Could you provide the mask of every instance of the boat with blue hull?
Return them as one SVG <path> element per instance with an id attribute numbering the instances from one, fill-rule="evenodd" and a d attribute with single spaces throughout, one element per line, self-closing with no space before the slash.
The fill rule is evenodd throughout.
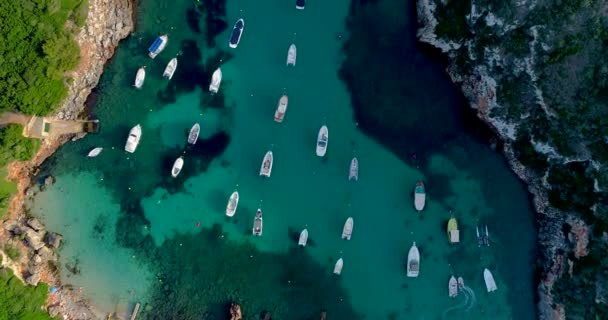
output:
<path id="1" fill-rule="evenodd" d="M 168 40 L 168 36 L 169 35 L 165 34 L 156 38 L 149 48 L 148 50 L 149 52 L 149 56 L 153 59 L 161 52 L 164 50 L 167 44 Z"/>
<path id="2" fill-rule="evenodd" d="M 242 18 L 238 20 L 237 21 L 234 26 L 229 41 L 229 46 L 232 48 L 236 48 L 238 45 L 240 41 L 244 27 L 244 21 Z"/>

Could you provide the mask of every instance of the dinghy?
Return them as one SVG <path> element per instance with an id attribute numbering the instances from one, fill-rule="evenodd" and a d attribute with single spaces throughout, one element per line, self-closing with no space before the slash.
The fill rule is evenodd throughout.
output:
<path id="1" fill-rule="evenodd" d="M 409 251 L 408 255 L 407 266 L 407 277 L 418 277 L 419 273 L 420 261 L 420 254 L 415 242 L 413 242 L 413 244 Z"/>
<path id="2" fill-rule="evenodd" d="M 464 288 L 464 282 L 462 277 L 458 277 L 458 286 L 460 290 L 463 290 Z"/>
<path id="3" fill-rule="evenodd" d="M 187 140 L 189 144 L 193 144 L 194 145 L 198 139 L 198 138 L 200 131 L 200 125 L 197 123 L 195 123 L 192 127 L 190 131 L 188 136 L 188 140 Z"/>
<path id="4" fill-rule="evenodd" d="M 349 181 L 352 180 L 358 181 L 358 172 L 359 168 L 358 163 L 358 159 L 355 157 L 353 157 L 350 164 L 349 175 Z"/>
<path id="5" fill-rule="evenodd" d="M 102 152 L 103 148 L 101 147 L 96 147 L 89 152 L 87 156 L 90 157 L 95 157 L 99 155 Z"/>
<path id="6" fill-rule="evenodd" d="M 236 48 L 238 45 L 240 41 L 244 27 L 244 21 L 241 17 L 241 19 L 237 20 L 233 28 L 229 41 L 229 46 L 232 48 Z"/>
<path id="7" fill-rule="evenodd" d="M 183 157 L 180 156 L 180 157 L 176 159 L 174 163 L 171 171 L 171 175 L 175 178 L 178 176 L 181 171 L 183 167 L 184 162 Z"/>
<path id="8" fill-rule="evenodd" d="M 296 64 L 296 57 L 297 52 L 295 44 L 291 44 L 288 50 L 287 61 L 287 66 L 295 66 Z"/>
<path id="9" fill-rule="evenodd" d="M 126 142 L 125 148 L 125 152 L 126 151 L 130 153 L 134 153 L 140 141 L 142 132 L 141 128 L 142 127 L 138 124 L 130 130 L 128 138 Z"/>
<path id="10" fill-rule="evenodd" d="M 458 286 L 456 278 L 454 276 L 450 276 L 452 277 L 449 280 L 449 297 L 452 298 L 456 297 L 458 293 Z"/>
<path id="11" fill-rule="evenodd" d="M 168 40 L 168 36 L 169 35 L 165 34 L 156 38 L 155 40 L 149 48 L 149 56 L 153 59 L 162 51 L 164 50 L 167 44 Z"/>
<path id="12" fill-rule="evenodd" d="M 262 210 L 259 208 L 258 208 L 254 219 L 253 230 L 253 235 L 257 236 L 261 236 L 262 235 L 263 227 Z"/>
<path id="13" fill-rule="evenodd" d="M 459 241 L 459 235 L 458 224 L 456 219 L 453 214 L 448 222 L 447 227 L 447 233 L 448 239 L 450 244 L 458 243 Z"/>
<path id="14" fill-rule="evenodd" d="M 425 189 L 424 185 L 422 181 L 418 181 L 416 184 L 414 194 L 414 200 L 415 208 L 418 212 L 423 210 L 425 206 L 425 202 L 426 198 Z"/>
<path id="15" fill-rule="evenodd" d="M 144 65 L 138 69 L 135 80 L 134 85 L 137 89 L 140 89 L 143 85 L 145 78 L 146 74 Z"/>
<path id="16" fill-rule="evenodd" d="M 328 130 L 327 126 L 323 125 L 320 129 L 318 135 L 317 143 L 316 148 L 316 152 L 317 156 L 321 157 L 325 156 L 327 150 L 328 138 Z"/>
<path id="17" fill-rule="evenodd" d="M 231 195 L 228 202 L 226 209 L 226 214 L 229 218 L 230 217 L 234 216 L 235 213 L 238 205 L 239 199 L 239 193 L 235 190 Z"/>
<path id="18" fill-rule="evenodd" d="M 296 0 L 296 9 L 301 10 L 303 10 L 305 7 L 305 0 Z"/>
<path id="19" fill-rule="evenodd" d="M 308 236 L 308 232 L 307 229 L 305 229 L 301 231 L 299 238 L 298 245 L 302 247 L 305 247 L 307 243 Z"/>
<path id="20" fill-rule="evenodd" d="M 177 65 L 177 58 L 174 58 L 170 60 L 170 61 L 167 65 L 163 73 L 163 77 L 168 78 L 170 81 L 176 69 Z"/>
<path id="21" fill-rule="evenodd" d="M 213 94 L 217 93 L 219 89 L 222 79 L 222 73 L 221 68 L 218 68 L 213 72 L 211 82 L 209 86 L 209 91 Z"/>
<path id="22" fill-rule="evenodd" d="M 270 177 L 271 175 L 272 168 L 273 164 L 273 155 L 272 151 L 268 151 L 265 155 L 261 166 L 259 175 L 262 176 Z"/>
<path id="23" fill-rule="evenodd" d="M 283 121 L 286 111 L 288 104 L 288 97 L 287 95 L 283 95 L 280 99 L 278 103 L 277 108 L 275 112 L 274 119 L 276 122 L 280 123 Z"/>
<path id="24" fill-rule="evenodd" d="M 341 258 L 339 258 L 336 263 L 334 269 L 333 273 L 337 275 L 340 275 L 342 270 L 343 264 L 343 259 Z"/>
<path id="25" fill-rule="evenodd" d="M 489 292 L 497 291 L 497 287 L 495 281 L 491 272 L 486 268 L 484 270 L 483 276 L 484 274 L 484 279 L 486 286 L 488 294 Z"/>
<path id="26" fill-rule="evenodd" d="M 352 217 L 348 217 L 345 223 L 343 228 L 342 239 L 350 240 L 352 235 L 353 225 L 353 219 Z"/>

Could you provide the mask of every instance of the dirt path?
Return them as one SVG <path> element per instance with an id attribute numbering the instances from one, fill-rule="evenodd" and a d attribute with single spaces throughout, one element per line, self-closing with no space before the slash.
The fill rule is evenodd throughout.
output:
<path id="1" fill-rule="evenodd" d="M 20 124 L 24 126 L 26 126 L 29 121 L 31 117 L 26 115 L 14 112 L 5 112 L 0 115 L 0 126 L 11 124 Z"/>

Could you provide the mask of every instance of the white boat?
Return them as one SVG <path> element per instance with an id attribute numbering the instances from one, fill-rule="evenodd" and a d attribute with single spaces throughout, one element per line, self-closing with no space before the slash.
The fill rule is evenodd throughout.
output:
<path id="1" fill-rule="evenodd" d="M 424 209 L 425 205 L 426 196 L 425 191 L 425 187 L 422 181 L 418 181 L 415 187 L 414 196 L 414 200 L 415 208 L 417 211 L 421 211 Z"/>
<path id="2" fill-rule="evenodd" d="M 281 123 L 283 120 L 287 109 L 288 103 L 288 97 L 287 95 L 283 95 L 280 99 L 278 103 L 277 108 L 275 112 L 274 119 L 276 122 Z"/>
<path id="3" fill-rule="evenodd" d="M 174 58 L 170 60 L 170 61 L 167 65 L 163 73 L 163 77 L 165 77 L 169 79 L 170 80 L 176 70 L 177 64 L 177 58 Z"/>
<path id="4" fill-rule="evenodd" d="M 265 155 L 262 162 L 259 175 L 262 176 L 270 177 L 271 175 L 273 163 L 273 155 L 272 151 L 268 151 Z"/>
<path id="5" fill-rule="evenodd" d="M 337 275 L 340 275 L 343 267 L 343 259 L 341 258 L 339 258 L 336 263 L 334 269 L 333 273 Z"/>
<path id="6" fill-rule="evenodd" d="M 235 213 L 238 205 L 239 199 L 239 195 L 238 191 L 234 191 L 231 195 L 228 202 L 226 209 L 226 214 L 228 217 L 232 217 Z"/>
<path id="7" fill-rule="evenodd" d="M 420 254 L 415 242 L 413 242 L 413 244 L 409 251 L 408 255 L 407 268 L 407 276 L 410 277 L 418 277 L 419 273 L 420 263 Z"/>
<path id="8" fill-rule="evenodd" d="M 213 72 L 211 82 L 209 86 L 209 91 L 213 94 L 217 93 L 219 89 L 222 79 L 222 73 L 221 68 L 218 68 Z"/>
<path id="9" fill-rule="evenodd" d="M 306 246 L 308 237 L 308 233 L 307 229 L 305 229 L 301 231 L 299 238 L 298 245 L 304 247 Z"/>
<path id="10" fill-rule="evenodd" d="M 349 181 L 355 179 L 353 180 L 358 181 L 358 172 L 359 168 L 358 163 L 358 159 L 355 157 L 353 157 L 350 164 L 349 175 Z"/>
<path id="11" fill-rule="evenodd" d="M 195 123 L 192 127 L 190 131 L 188 136 L 188 140 L 187 140 L 189 144 L 193 144 L 194 145 L 198 139 L 200 131 L 200 125 L 197 123 Z"/>
<path id="12" fill-rule="evenodd" d="M 168 40 L 168 36 L 167 34 L 157 37 L 155 40 L 151 45 L 148 50 L 149 50 L 149 56 L 153 59 L 161 52 L 164 50 L 167 44 Z"/>
<path id="13" fill-rule="evenodd" d="M 101 147 L 96 147 L 89 152 L 87 156 L 90 157 L 95 157 L 99 155 L 102 152 L 103 148 Z"/>
<path id="14" fill-rule="evenodd" d="M 353 225 L 353 219 L 352 217 L 348 217 L 345 223 L 343 228 L 342 239 L 350 240 L 352 235 Z"/>
<path id="15" fill-rule="evenodd" d="M 318 135 L 318 137 L 316 147 L 316 152 L 317 156 L 321 157 L 325 156 L 327 150 L 328 138 L 328 130 L 327 126 L 323 125 L 320 129 Z"/>
<path id="16" fill-rule="evenodd" d="M 287 66 L 292 65 L 290 66 L 294 66 L 296 65 L 297 51 L 295 44 L 291 44 L 288 50 L 287 61 Z"/>
<path id="17" fill-rule="evenodd" d="M 184 162 L 183 157 L 180 156 L 180 157 L 176 159 L 174 163 L 171 171 L 171 175 L 175 178 L 178 176 L 181 171 L 183 167 Z"/>
<path id="18" fill-rule="evenodd" d="M 263 227 L 262 210 L 259 208 L 258 208 L 254 219 L 253 230 L 253 235 L 260 236 L 262 235 Z"/>
<path id="19" fill-rule="evenodd" d="M 134 85 L 137 89 L 140 89 L 143 85 L 145 78 L 146 74 L 144 65 L 138 69 L 135 80 Z"/>
<path id="20" fill-rule="evenodd" d="M 296 0 L 296 9 L 301 10 L 303 10 L 305 7 L 305 0 Z"/>
<path id="21" fill-rule="evenodd" d="M 229 42 L 229 46 L 232 48 L 236 48 L 238 45 L 240 41 L 244 27 L 244 21 L 241 17 L 241 19 L 237 20 L 233 28 L 233 30 L 230 36 Z"/>
<path id="22" fill-rule="evenodd" d="M 126 151 L 130 153 L 136 152 L 135 151 L 140 141 L 142 132 L 141 126 L 138 124 L 130 130 L 128 138 L 126 142 L 125 148 L 125 152 Z"/>
<path id="23" fill-rule="evenodd" d="M 486 268 L 485 268 L 483 274 L 487 290 L 488 294 L 490 292 L 496 291 L 497 289 L 497 287 L 495 281 L 491 272 Z"/>
<path id="24" fill-rule="evenodd" d="M 454 276 L 450 276 L 452 277 L 449 280 L 449 297 L 452 298 L 456 297 L 458 293 L 458 284 L 456 279 Z"/>
<path id="25" fill-rule="evenodd" d="M 458 277 L 458 281 L 457 279 L 458 284 L 458 288 L 461 290 L 465 289 L 464 288 L 464 282 L 462 277 Z"/>

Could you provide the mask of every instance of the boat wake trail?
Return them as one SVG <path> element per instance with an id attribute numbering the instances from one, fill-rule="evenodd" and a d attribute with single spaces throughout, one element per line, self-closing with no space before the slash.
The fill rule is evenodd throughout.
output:
<path id="1" fill-rule="evenodd" d="M 449 308 L 444 311 L 441 318 L 443 320 L 445 320 L 449 313 L 455 311 L 459 310 L 463 310 L 467 313 L 476 303 L 476 297 L 474 291 L 470 288 L 465 286 L 465 287 L 459 290 L 461 294 L 465 298 L 460 303 L 455 306 Z"/>

